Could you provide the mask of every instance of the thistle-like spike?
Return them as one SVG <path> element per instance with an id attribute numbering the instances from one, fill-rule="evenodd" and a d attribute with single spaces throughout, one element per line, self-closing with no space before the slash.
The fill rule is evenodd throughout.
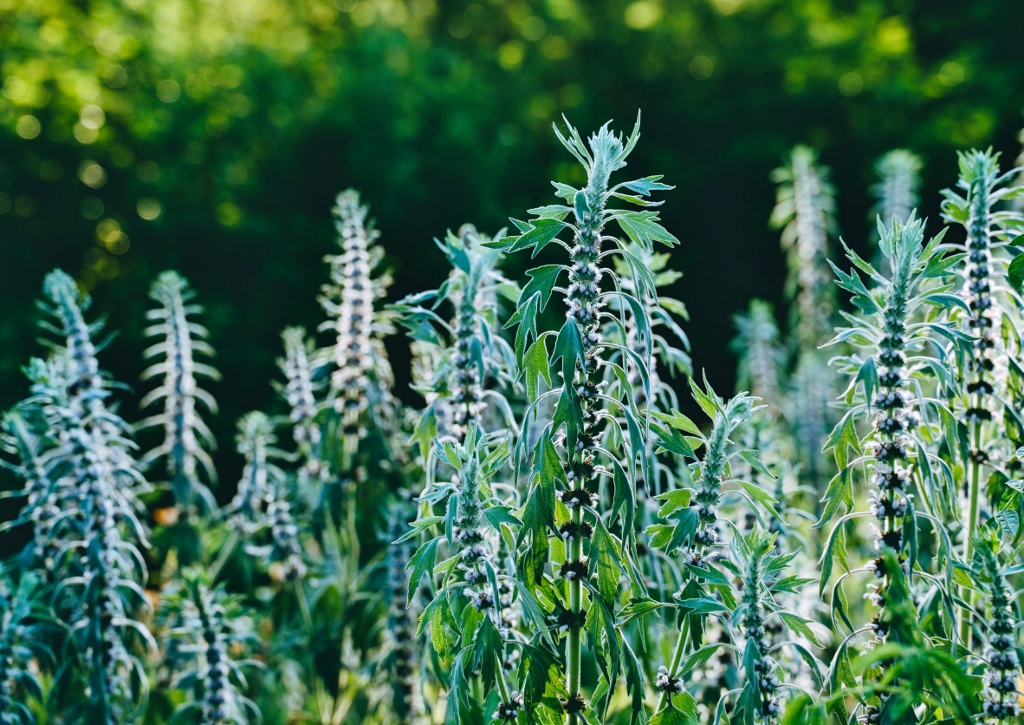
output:
<path id="1" fill-rule="evenodd" d="M 147 317 L 155 322 L 145 332 L 159 341 L 144 352 L 146 357 L 158 359 L 143 374 L 143 379 L 159 376 L 160 385 L 143 398 L 141 405 L 147 407 L 162 401 L 162 410 L 138 424 L 140 429 L 160 425 L 164 430 L 164 441 L 142 458 L 139 465 L 148 466 L 162 458 L 166 459 L 167 474 L 176 504 L 187 512 L 197 508 L 207 512 L 217 507 L 214 498 L 198 472 L 201 467 L 208 482 L 216 482 L 216 472 L 207 449 L 215 446 L 212 435 L 199 414 L 198 406 L 202 405 L 210 412 L 215 412 L 215 403 L 212 397 L 198 386 L 197 377 L 202 376 L 218 380 L 218 374 L 211 366 L 196 361 L 195 353 L 211 355 L 213 351 L 205 340 L 207 331 L 191 318 L 202 310 L 192 302 L 195 294 L 183 277 L 170 270 L 158 276 L 151 287 L 150 296 L 159 306 L 147 312 Z"/>

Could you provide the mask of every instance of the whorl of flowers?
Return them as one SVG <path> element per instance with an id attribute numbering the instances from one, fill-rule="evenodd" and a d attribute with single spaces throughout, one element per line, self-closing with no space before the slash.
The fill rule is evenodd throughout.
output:
<path id="1" fill-rule="evenodd" d="M 980 560 L 983 586 L 988 602 L 988 615 L 984 622 L 987 630 L 987 647 L 984 657 L 986 667 L 982 694 L 983 711 L 987 721 L 999 723 L 1014 721 L 1021 712 L 1017 683 L 1022 674 L 1017 654 L 1019 621 L 1017 621 L 1016 594 L 1008 584 L 1004 569 L 999 560 L 999 538 L 991 534 L 974 545 Z"/>
<path id="2" fill-rule="evenodd" d="M 276 438 L 272 422 L 265 414 L 255 411 L 245 415 L 238 423 L 237 450 L 246 460 L 236 493 L 227 510 L 231 513 L 233 521 L 245 532 L 250 535 L 261 526 L 266 502 L 273 499 L 274 478 L 283 474 L 269 462 L 275 451 Z"/>
<path id="3" fill-rule="evenodd" d="M 870 188 L 877 201 L 871 216 L 881 218 L 883 225 L 890 226 L 894 219 L 900 222 L 906 222 L 918 205 L 918 191 L 920 184 L 920 172 L 923 165 L 920 157 L 906 149 L 895 149 L 883 155 L 875 165 L 875 171 L 880 181 Z"/>
<path id="4" fill-rule="evenodd" d="M 772 656 L 773 644 L 769 635 L 769 617 L 775 613 L 771 593 L 771 586 L 790 557 L 776 556 L 774 536 L 755 531 L 746 537 L 736 537 L 731 541 L 732 560 L 742 578 L 741 601 L 733 615 L 738 621 L 744 642 L 743 659 L 745 680 L 740 702 L 745 711 L 744 721 L 772 725 L 778 722 L 782 707 L 780 668 Z"/>
<path id="5" fill-rule="evenodd" d="M 47 620 L 47 615 L 41 601 L 39 580 L 33 573 L 24 575 L 13 593 L 6 591 L 8 582 L 3 582 L 3 589 L 0 593 L 0 724 L 5 725 L 31 725 L 36 719 L 29 707 L 30 699 L 41 703 L 44 699 L 42 686 L 38 676 L 38 668 L 40 664 L 48 665 L 53 656 L 44 644 L 45 638 L 44 624 Z"/>
<path id="6" fill-rule="evenodd" d="M 341 414 L 345 433 L 356 433 L 364 427 L 363 412 L 385 405 L 385 390 L 391 379 L 391 373 L 380 337 L 390 329 L 383 324 L 374 308 L 374 303 L 383 293 L 389 283 L 388 277 L 374 277 L 373 270 L 379 263 L 383 254 L 381 248 L 375 245 L 379 233 L 368 219 L 369 208 L 362 204 L 357 191 L 347 190 L 338 195 L 334 212 L 341 254 L 326 257 L 331 266 L 332 285 L 326 287 L 321 301 L 325 309 L 333 319 L 324 326 L 335 332 L 334 358 L 335 368 L 330 380 L 335 410 Z"/>
<path id="7" fill-rule="evenodd" d="M 738 334 L 732 343 L 732 349 L 738 354 L 737 385 L 749 391 L 752 396 L 765 401 L 765 414 L 772 418 L 779 416 L 778 401 L 782 400 L 780 374 L 785 362 L 785 352 L 779 341 L 779 332 L 772 307 L 769 303 L 756 299 L 751 301 L 748 312 L 735 315 L 733 319 Z"/>
<path id="8" fill-rule="evenodd" d="M 393 504 L 390 526 L 390 540 L 397 542 L 387 548 L 387 571 L 389 591 L 388 622 L 391 643 L 390 662 L 390 679 L 394 711 L 400 723 L 411 723 L 421 710 L 418 670 L 418 650 L 416 642 L 416 618 L 413 606 L 407 606 L 408 567 L 412 552 L 412 541 L 399 541 L 403 533 L 408 519 L 409 506 L 405 501 L 399 500 Z"/>
<path id="9" fill-rule="evenodd" d="M 197 471 L 197 463 L 201 464 L 209 481 L 216 481 L 216 475 L 212 460 L 205 449 L 214 447 L 214 438 L 197 411 L 197 403 L 202 403 L 209 413 L 216 412 L 216 404 L 211 395 L 199 387 L 196 378 L 202 376 L 216 380 L 220 377 L 212 366 L 194 360 L 195 353 L 213 357 L 214 351 L 206 341 L 207 330 L 191 318 L 203 310 L 192 301 L 196 295 L 183 277 L 171 270 L 161 274 L 152 284 L 150 296 L 159 306 L 147 312 L 147 318 L 156 322 L 145 330 L 146 337 L 156 337 L 160 340 L 145 351 L 145 358 L 160 357 L 158 361 L 142 373 L 142 380 L 161 375 L 161 384 L 143 398 L 139 406 L 144 408 L 163 400 L 163 411 L 139 423 L 138 428 L 162 425 L 164 429 L 164 442 L 140 459 L 140 466 L 144 467 L 165 456 L 170 485 L 178 505 L 186 509 L 201 504 L 210 511 L 216 506 L 209 489 L 200 481 Z"/>
<path id="10" fill-rule="evenodd" d="M 319 386 L 316 376 L 318 367 L 312 342 L 307 339 L 305 329 L 290 326 L 281 333 L 286 356 L 278 362 L 285 379 L 285 385 L 277 387 L 289 408 L 289 420 L 294 440 L 303 459 L 302 477 L 315 479 L 327 475 L 328 469 L 321 459 L 320 453 L 323 437 L 321 425 L 318 419 L 320 408 L 317 398 Z"/>
<path id="11" fill-rule="evenodd" d="M 136 516 L 136 492 L 144 483 L 130 454 L 132 444 L 125 438 L 126 424 L 105 406 L 106 383 L 100 371 L 91 337 L 99 325 L 87 325 L 81 312 L 88 300 L 79 301 L 79 292 L 71 278 L 59 270 L 48 275 L 44 289 L 58 324 L 54 330 L 64 339 L 54 355 L 65 358 L 66 374 L 35 382 L 33 404 L 38 405 L 58 444 L 51 455 L 60 459 L 68 493 L 64 500 L 66 514 L 51 532 L 64 550 L 75 555 L 63 558 L 68 584 L 58 601 L 58 611 L 68 614 L 81 659 L 80 665 L 88 695 L 79 708 L 97 723 L 115 723 L 131 717 L 145 698 L 146 679 L 141 663 L 134 655 L 134 639 L 140 636 L 156 649 L 144 626 L 134 620 L 133 614 L 146 604 L 139 588 L 148 575 L 137 542 L 145 542 L 143 528 Z"/>
<path id="12" fill-rule="evenodd" d="M 969 363 L 974 376 L 967 386 L 970 400 L 965 415 L 968 424 L 979 424 L 992 419 L 993 396 L 996 392 L 993 374 L 998 353 L 999 304 L 995 296 L 1000 285 L 1001 265 L 992 255 L 1014 230 L 1024 226 L 1024 218 L 1019 213 L 996 208 L 1003 200 L 1019 192 L 1018 188 L 1009 183 L 1014 171 L 1001 175 L 997 153 L 976 151 L 959 154 L 959 191 L 945 189 L 942 207 L 944 220 L 962 225 L 966 231 L 965 249 L 966 259 L 962 266 L 964 300 L 969 308 L 966 324 L 970 334 L 975 337 Z M 983 456 L 981 451 L 972 451 L 973 457 Z"/>
<path id="13" fill-rule="evenodd" d="M 499 293 L 507 295 L 516 288 L 501 275 L 497 267 L 501 253 L 484 245 L 491 242 L 470 225 L 464 225 L 456 236 L 450 232 L 438 245 L 453 267 L 449 278 L 440 288 L 406 298 L 393 307 L 416 343 L 436 348 L 429 376 L 416 387 L 429 401 L 420 425 L 422 437 L 431 432 L 463 442 L 471 425 L 486 431 L 511 420 L 511 412 L 503 391 L 512 383 L 515 360 L 512 350 L 497 330 Z M 451 322 L 444 320 L 435 311 L 447 301 L 453 309 Z M 425 363 L 428 352 L 420 352 L 420 360 Z M 421 305 L 432 302 L 429 309 Z"/>
<path id="14" fill-rule="evenodd" d="M 242 725 L 260 720 L 260 714 L 255 704 L 241 693 L 247 686 L 242 668 L 253 663 L 235 660 L 236 653 L 247 648 L 255 640 L 250 619 L 242 608 L 237 598 L 225 595 L 221 589 L 211 589 L 208 577 L 193 571 L 186 573 L 180 587 L 168 595 L 168 608 L 175 623 L 168 635 L 176 645 L 173 650 L 176 661 L 169 663 L 177 670 L 176 685 L 190 691 L 191 699 L 179 707 L 178 714 L 189 713 L 200 725 Z"/>
<path id="15" fill-rule="evenodd" d="M 829 181 L 829 168 L 818 165 L 817 153 L 809 147 L 797 146 L 792 150 L 787 164 L 773 172 L 772 180 L 778 184 L 777 204 L 772 213 L 771 224 L 782 229 L 782 245 L 786 252 L 790 271 L 787 283 L 788 294 L 796 299 L 796 309 L 801 349 L 810 349 L 818 345 L 831 329 L 830 318 L 836 306 L 828 263 L 828 239 L 836 232 L 834 188 Z"/>
<path id="16" fill-rule="evenodd" d="M 283 476 L 277 476 L 267 495 L 265 520 L 270 540 L 270 550 L 269 561 L 281 564 L 281 576 L 285 581 L 294 582 L 303 579 L 308 571 L 304 560 L 302 544 L 299 538 L 299 528 L 296 522 L 295 513 L 286 484 L 287 478 Z"/>

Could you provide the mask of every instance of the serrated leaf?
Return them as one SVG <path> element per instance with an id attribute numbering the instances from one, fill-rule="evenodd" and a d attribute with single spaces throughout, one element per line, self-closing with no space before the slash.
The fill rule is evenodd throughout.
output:
<path id="1" fill-rule="evenodd" d="M 651 251 L 655 241 L 661 242 L 670 247 L 679 243 L 678 239 L 658 223 L 658 213 L 650 211 L 622 211 L 615 214 L 615 219 L 622 230 L 630 239 L 646 250 Z"/>
<path id="2" fill-rule="evenodd" d="M 437 548 L 440 537 L 431 540 L 419 547 L 405 568 L 413 570 L 409 581 L 407 595 L 407 606 L 411 603 L 416 590 L 419 586 L 422 576 L 428 573 L 432 573 L 436 559 Z"/>
<path id="3" fill-rule="evenodd" d="M 822 647 L 815 635 L 807 623 L 809 621 L 795 614 L 781 611 L 777 614 L 790 630 L 795 633 L 804 637 L 818 648 Z"/>
<path id="4" fill-rule="evenodd" d="M 534 257 L 558 235 L 568 224 L 556 218 L 542 217 L 529 221 L 529 228 L 520 236 L 512 238 L 512 243 L 507 252 L 512 253 L 533 247 L 532 257 Z"/>
<path id="5" fill-rule="evenodd" d="M 534 342 L 527 351 L 522 362 L 528 399 L 531 404 L 536 401 L 539 391 L 539 379 L 543 379 L 549 388 L 551 386 L 550 365 L 545 339 L 543 336 Z"/>

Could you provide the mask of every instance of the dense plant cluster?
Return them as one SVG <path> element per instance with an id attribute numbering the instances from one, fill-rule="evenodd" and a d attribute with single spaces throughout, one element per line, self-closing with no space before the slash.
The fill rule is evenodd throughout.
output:
<path id="1" fill-rule="evenodd" d="M 782 170 L 776 214 L 790 258 L 793 323 L 781 329 L 770 305 L 756 300 L 736 320 L 740 391 L 724 397 L 692 369 L 684 305 L 662 292 L 681 276 L 668 265 L 678 240 L 662 223 L 655 194 L 672 191 L 659 175 L 622 175 L 641 135 L 639 121 L 627 137 L 606 125 L 587 138 L 568 124 L 556 137 L 582 168 L 580 187 L 554 181 L 555 203 L 535 207 L 491 239 L 468 225 L 436 242 L 451 271 L 434 289 L 384 305 L 389 278 L 369 209 L 351 189 L 336 198 L 338 252 L 329 256 L 319 337 L 293 326 L 282 332 L 278 409 L 250 412 L 238 420 L 236 446 L 244 467 L 235 487 L 219 486 L 210 454 L 214 441 L 203 419 L 218 410 L 198 379 L 218 379 L 195 293 L 180 275 L 166 271 L 153 282 L 148 379 L 157 382 L 138 404 L 150 414 L 131 425 L 129 393 L 101 368 L 102 320 L 89 319 L 89 297 L 61 270 L 46 276 L 42 306 L 49 353 L 27 364 L 28 396 L 3 417 L 3 463 L 19 481 L 17 517 L 4 525 L 27 543 L 4 561 L 0 583 L 0 722 L 346 723 L 736 724 L 1014 722 L 1022 710 L 1019 594 L 1024 441 L 1021 294 L 1019 170 L 1002 171 L 991 151 L 962 154 L 958 189 L 945 192 L 945 229 L 931 237 L 916 211 L 919 159 L 903 150 L 879 161 L 877 232 L 864 255 L 843 243 L 847 262 L 836 260 L 835 196 L 813 150 L 797 147 Z M 413 352 L 413 396 L 396 390 L 385 343 L 401 326 Z M 526 250 L 539 261 L 519 283 L 507 271 Z"/>

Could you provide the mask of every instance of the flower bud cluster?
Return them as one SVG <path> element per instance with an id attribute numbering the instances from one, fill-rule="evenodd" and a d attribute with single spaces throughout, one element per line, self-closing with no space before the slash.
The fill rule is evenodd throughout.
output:
<path id="1" fill-rule="evenodd" d="M 878 523 L 874 528 L 877 548 L 888 547 L 895 551 L 898 559 L 904 567 L 902 523 L 910 503 L 909 485 L 912 468 L 910 461 L 911 435 L 917 424 L 917 417 L 911 407 L 912 398 L 905 393 L 907 378 L 905 348 L 906 322 L 911 270 L 909 261 L 901 261 L 897 258 L 882 313 L 882 334 L 875 357 L 878 373 L 879 388 L 870 403 L 873 411 L 873 433 L 866 449 L 873 459 L 869 465 L 871 481 L 874 487 L 869 496 L 869 506 Z M 884 610 L 886 587 L 889 579 L 886 575 L 884 557 L 880 556 L 867 566 L 875 575 L 875 579 L 868 587 L 866 598 L 879 608 Z M 871 623 L 874 639 L 869 647 L 885 642 L 887 630 L 880 611 Z M 898 223 L 891 234 L 903 234 L 903 225 Z"/>
<path id="2" fill-rule="evenodd" d="M 1023 711 L 1019 704 L 1017 683 L 1022 674 L 1017 654 L 1017 625 L 1014 614 L 1014 596 L 1001 569 L 997 556 L 991 545 L 983 543 L 978 549 L 988 582 L 987 587 L 989 610 L 988 623 L 989 627 L 988 642 L 985 658 L 988 666 L 983 678 L 984 688 L 982 692 L 983 710 L 986 717 L 997 723 L 1014 721 Z"/>
<path id="3" fill-rule="evenodd" d="M 349 190 L 339 194 L 334 211 L 341 254 L 329 257 L 332 279 L 341 298 L 337 303 L 323 299 L 324 308 L 335 318 L 333 326 L 336 337 L 334 352 L 335 369 L 330 383 L 335 393 L 335 408 L 341 415 L 346 432 L 357 433 L 363 428 L 362 414 L 381 393 L 379 382 L 383 364 L 379 342 L 376 338 L 374 304 L 380 285 L 371 276 L 376 262 L 373 245 L 379 234 L 367 221 L 368 207 L 362 204 L 357 192 Z M 385 377 L 391 377 L 388 369 Z"/>
<path id="4" fill-rule="evenodd" d="M 500 703 L 493 716 L 493 719 L 502 722 L 511 722 L 515 720 L 523 708 L 524 704 L 524 698 L 518 691 L 514 691 L 509 695 L 509 699 Z"/>
<path id="5" fill-rule="evenodd" d="M 291 327 L 284 330 L 282 336 L 286 356 L 279 363 L 286 380 L 284 396 L 289 408 L 289 419 L 293 426 L 293 434 L 295 441 L 300 447 L 307 446 L 312 449 L 319 445 L 321 438 L 320 425 L 315 421 L 318 411 L 313 380 L 314 367 L 304 329 L 296 327 Z"/>
<path id="6" fill-rule="evenodd" d="M 232 528 L 238 527 L 245 535 L 252 535 L 262 526 L 265 502 L 273 498 L 270 479 L 270 467 L 268 459 L 274 439 L 272 422 L 264 413 L 252 412 L 243 417 L 239 422 L 239 433 L 237 439 L 238 452 L 244 456 L 245 462 L 242 475 L 235 495 L 227 509 L 231 513 Z"/>
<path id="7" fill-rule="evenodd" d="M 307 571 L 298 534 L 299 530 L 295 522 L 292 507 L 286 496 L 281 480 L 279 480 L 266 504 L 266 513 L 267 523 L 270 529 L 271 545 L 270 560 L 281 562 L 283 566 L 283 578 L 287 581 L 291 582 L 303 579 Z"/>
<path id="8" fill-rule="evenodd" d="M 481 271 L 472 269 L 469 273 L 461 275 L 462 285 L 456 305 L 455 334 L 455 348 L 452 360 L 453 369 L 450 382 L 453 406 L 451 426 L 453 434 L 460 442 L 464 440 L 470 426 L 480 427 L 486 405 L 483 400 L 483 384 L 479 362 L 473 355 L 474 342 L 480 344 L 481 332 L 477 321 L 478 307 L 483 303 L 478 288 Z"/>
<path id="9" fill-rule="evenodd" d="M 140 428 L 161 424 L 164 429 L 164 442 L 139 461 L 143 467 L 162 457 L 166 457 L 168 475 L 179 506 L 186 507 L 197 503 L 197 490 L 201 485 L 197 478 L 197 462 L 201 463 L 210 479 L 215 478 L 212 461 L 199 440 L 212 447 L 213 438 L 197 411 L 197 401 L 202 401 L 208 410 L 215 410 L 216 406 L 211 396 L 198 386 L 196 376 L 201 375 L 214 379 L 218 378 L 217 370 L 194 360 L 194 353 L 212 356 L 214 350 L 205 342 L 206 330 L 189 317 L 201 311 L 199 305 L 189 304 L 194 295 L 186 280 L 176 273 L 169 271 L 161 274 L 153 284 L 150 295 L 159 306 L 147 312 L 147 318 L 156 322 L 144 331 L 147 336 L 160 338 L 158 342 L 145 351 L 145 358 L 159 356 L 159 360 L 143 372 L 142 380 L 158 375 L 162 378 L 160 385 L 143 398 L 140 405 L 144 408 L 163 399 L 163 411 L 143 421 Z"/>
<path id="10" fill-rule="evenodd" d="M 409 541 L 404 541 L 388 547 L 387 558 L 388 579 L 390 587 L 389 626 L 392 647 L 391 658 L 391 681 L 393 704 L 401 722 L 409 722 L 420 710 L 418 684 L 418 653 L 415 637 L 416 632 L 415 599 L 411 607 L 406 607 L 408 579 L 407 567 L 413 549 Z M 403 532 L 405 516 L 394 514 L 391 526 L 392 540 L 397 540 Z M 397 505 L 398 512 L 403 509 L 404 505 Z"/>
<path id="11" fill-rule="evenodd" d="M 777 664 L 768 656 L 772 645 L 766 625 L 764 605 L 761 600 L 763 587 L 762 578 L 765 574 L 762 568 L 762 559 L 757 556 L 751 556 L 743 577 L 743 614 L 741 620 L 741 630 L 744 637 L 748 642 L 752 642 L 757 654 L 752 666 L 757 679 L 756 688 L 760 696 L 760 712 L 756 714 L 756 721 L 768 725 L 775 725 L 781 712 L 780 680 L 777 674 Z"/>

